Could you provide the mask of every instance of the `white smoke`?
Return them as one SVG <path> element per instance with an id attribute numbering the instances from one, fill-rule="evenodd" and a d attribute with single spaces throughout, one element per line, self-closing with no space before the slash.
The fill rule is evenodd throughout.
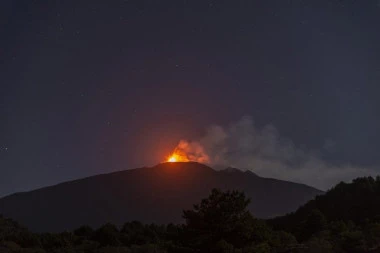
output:
<path id="1" fill-rule="evenodd" d="M 291 140 L 281 137 L 275 127 L 271 125 L 267 125 L 261 129 L 255 127 L 253 120 L 249 117 L 243 117 L 241 120 L 226 127 L 214 125 L 209 128 L 205 136 L 198 141 L 191 142 L 181 141 L 180 144 L 187 149 L 185 152 L 198 155 L 192 157 L 203 159 L 188 159 L 190 160 L 208 163 L 214 167 L 225 167 L 229 166 L 238 168 L 251 170 L 261 176 L 286 180 L 303 183 L 325 190 L 331 187 L 341 181 L 349 181 L 356 177 L 363 176 L 376 175 L 376 171 L 372 168 L 363 168 L 352 166 L 348 164 L 339 166 L 330 164 L 322 159 L 315 153 L 301 149 L 294 144 Z M 329 140 L 326 145 L 331 147 L 333 143 Z"/>

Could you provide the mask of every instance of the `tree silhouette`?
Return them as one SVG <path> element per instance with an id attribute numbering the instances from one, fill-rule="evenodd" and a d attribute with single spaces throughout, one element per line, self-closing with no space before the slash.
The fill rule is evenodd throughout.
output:
<path id="1" fill-rule="evenodd" d="M 300 236 L 301 239 L 304 240 L 308 239 L 313 235 L 326 229 L 327 227 L 327 222 L 325 217 L 323 213 L 317 209 L 314 209 L 309 215 L 306 220 L 302 228 Z"/>
<path id="2" fill-rule="evenodd" d="M 231 245 L 237 248 L 241 248 L 247 245 L 252 239 L 258 239 L 266 234 L 267 230 L 266 226 L 260 226 L 260 222 L 253 217 L 247 209 L 247 207 L 250 201 L 243 192 L 233 191 L 223 192 L 217 189 L 213 189 L 209 197 L 202 200 L 200 204 L 194 206 L 193 210 L 185 210 L 183 216 L 186 222 L 185 228 L 186 238 L 189 238 L 189 243 L 194 247 L 202 249 L 211 248 L 211 245 L 217 245 L 221 240 L 223 245 Z"/>
<path id="3" fill-rule="evenodd" d="M 99 229 L 95 231 L 94 239 L 99 242 L 102 246 L 115 246 L 120 245 L 119 236 L 119 232 L 116 226 L 110 223 L 107 223 L 99 228 Z"/>

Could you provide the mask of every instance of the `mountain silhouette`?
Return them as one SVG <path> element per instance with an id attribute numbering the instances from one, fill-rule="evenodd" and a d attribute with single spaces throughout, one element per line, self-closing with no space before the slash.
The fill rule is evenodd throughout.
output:
<path id="1" fill-rule="evenodd" d="M 27 192 L 17 193 L 0 199 L 0 213 L 7 217 L 12 218 L 25 225 L 32 230 L 39 232 L 53 232 L 73 229 L 85 224 L 95 227 L 110 222 L 120 225 L 127 221 L 136 220 L 146 223 L 154 222 L 160 224 L 183 222 L 182 217 L 182 210 L 192 208 L 193 203 L 198 203 L 200 199 L 208 196 L 212 188 L 218 188 L 224 190 L 243 190 L 251 200 L 249 207 L 254 216 L 261 218 L 267 218 L 285 214 L 294 211 L 300 206 L 323 192 L 314 188 L 301 184 L 260 177 L 251 172 L 230 168 L 221 171 L 217 171 L 205 165 L 193 162 L 179 163 L 164 163 L 151 167 L 146 167 L 99 175 L 63 183 Z"/>

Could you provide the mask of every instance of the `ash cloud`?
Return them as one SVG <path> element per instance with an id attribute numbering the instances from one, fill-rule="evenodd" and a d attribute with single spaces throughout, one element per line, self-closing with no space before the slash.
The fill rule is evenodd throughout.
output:
<path id="1" fill-rule="evenodd" d="M 320 158 L 317 153 L 301 149 L 294 144 L 291 140 L 281 137 L 275 126 L 269 125 L 262 128 L 257 128 L 254 124 L 252 118 L 246 116 L 237 122 L 233 123 L 228 126 L 222 126 L 216 125 L 209 127 L 205 135 L 200 140 L 189 142 L 182 140 L 179 146 L 186 147 L 182 149 L 188 154 L 193 154 L 189 160 L 207 163 L 214 167 L 225 167 L 229 166 L 238 168 L 251 170 L 261 176 L 274 178 L 307 184 L 323 190 L 326 190 L 341 181 L 349 181 L 357 177 L 363 176 L 376 175 L 376 171 L 372 168 L 362 168 L 353 166 L 349 164 L 341 165 L 334 165 Z M 327 149 L 332 148 L 335 144 L 331 141 L 327 141 L 324 148 Z"/>
<path id="2" fill-rule="evenodd" d="M 181 140 L 175 149 L 173 153 L 174 153 L 183 161 L 195 161 L 201 163 L 209 164 L 210 160 L 202 145 L 198 142 L 191 142 L 183 140 Z"/>

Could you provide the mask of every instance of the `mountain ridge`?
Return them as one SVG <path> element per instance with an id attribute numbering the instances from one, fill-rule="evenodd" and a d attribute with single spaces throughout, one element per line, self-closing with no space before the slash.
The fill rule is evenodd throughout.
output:
<path id="1" fill-rule="evenodd" d="M 27 192 L 17 193 L 0 198 L 0 213 L 12 218 L 37 231 L 60 231 L 73 228 L 85 224 L 93 226 L 98 226 L 106 222 L 113 222 L 117 224 L 132 220 L 139 220 L 146 223 L 178 223 L 182 222 L 181 214 L 183 209 L 189 208 L 199 199 L 207 196 L 212 188 L 244 190 L 253 201 L 249 208 L 255 216 L 262 218 L 272 217 L 293 211 L 299 206 L 322 192 L 312 187 L 300 184 L 275 179 L 263 178 L 251 173 L 240 171 L 229 172 L 217 171 L 205 165 L 191 162 L 189 163 L 162 163 L 152 167 L 144 167 L 96 175 L 34 190 Z"/>

